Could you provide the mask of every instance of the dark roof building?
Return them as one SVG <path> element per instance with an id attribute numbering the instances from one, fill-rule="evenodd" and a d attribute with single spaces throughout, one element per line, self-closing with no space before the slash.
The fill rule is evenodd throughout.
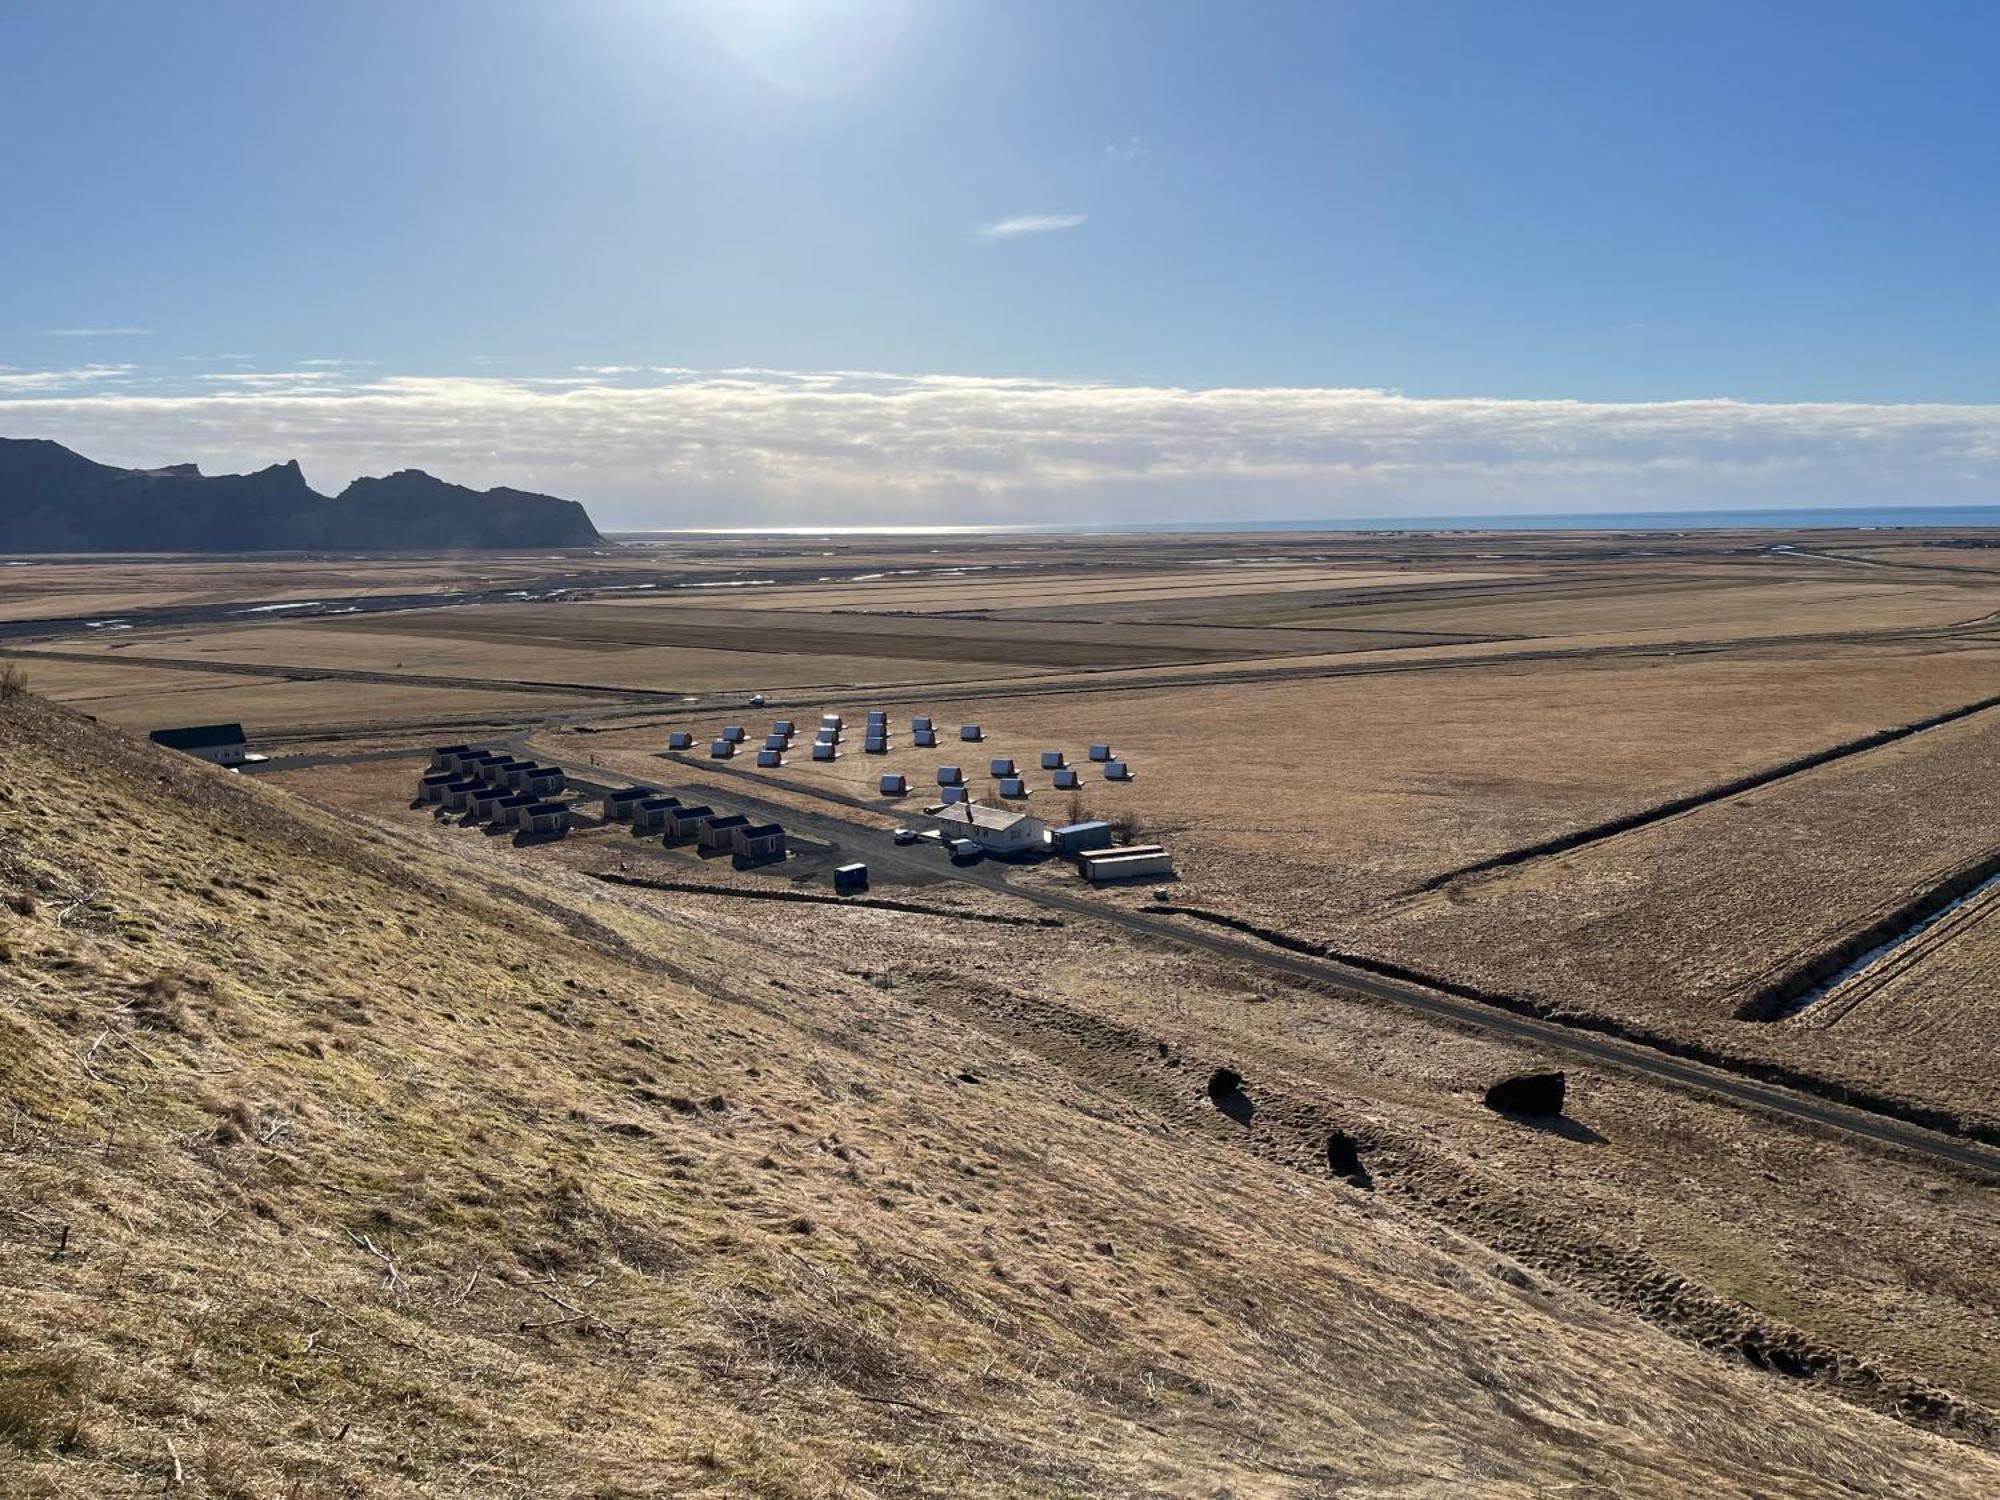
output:
<path id="1" fill-rule="evenodd" d="M 152 741 L 166 748 L 175 749 L 218 764 L 240 764 L 248 758 L 246 737 L 240 722 L 154 730 L 150 736 Z"/>

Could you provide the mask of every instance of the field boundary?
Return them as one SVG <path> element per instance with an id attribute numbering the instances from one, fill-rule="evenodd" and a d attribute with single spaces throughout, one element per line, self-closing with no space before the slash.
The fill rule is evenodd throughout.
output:
<path id="1" fill-rule="evenodd" d="M 1436 875 L 1398 894 L 1406 897 L 1430 893 L 1463 878 L 1570 852 L 1853 756 L 1971 717 L 2000 705 L 2000 693 L 1899 726 L 1883 729 L 1624 815 L 1514 849 Z"/>
<path id="2" fill-rule="evenodd" d="M 1756 991 L 1739 1004 L 1734 1013 L 1737 1020 L 1766 1023 L 1784 1020 L 1803 1012 L 1826 982 L 1878 949 L 1878 962 L 1894 955 L 1904 937 L 1916 934 L 1960 899 L 2000 874 L 2000 848 L 1965 865 L 1898 905 L 1893 910 Z"/>

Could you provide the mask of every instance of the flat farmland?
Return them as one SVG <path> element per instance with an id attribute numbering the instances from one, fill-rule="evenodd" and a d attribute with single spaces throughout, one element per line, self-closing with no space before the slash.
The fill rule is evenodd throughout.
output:
<path id="1" fill-rule="evenodd" d="M 556 645 L 603 651 L 659 646 L 822 656 L 868 655 L 958 666 L 1110 669 L 1123 666 L 1211 662 L 1258 654 L 1326 649 L 1324 645 L 1286 632 L 1236 632 L 1156 626 L 1105 626 L 1086 631 L 1049 629 L 1040 625 L 957 618 L 912 618 L 861 613 L 678 607 L 650 602 L 621 604 L 528 605 L 415 612 L 353 620 L 344 629 L 427 635 L 516 647 Z"/>
<path id="2" fill-rule="evenodd" d="M 886 580 L 864 575 L 843 582 L 733 590 L 728 605 L 745 608 L 920 613 L 1005 611 L 1021 609 L 1089 611 L 1092 607 L 1266 595 L 1353 590 L 1392 590 L 1442 584 L 1499 580 L 1521 576 L 1512 572 L 1424 569 L 1328 569 L 1245 565 L 1227 568 L 1193 567 L 1167 572 L 1117 570 L 997 572 L 982 568 L 905 569 L 902 576 Z"/>
<path id="3" fill-rule="evenodd" d="M 1784 1039 L 1802 1051 L 1846 1063 L 1873 1056 L 1893 1056 L 1921 1062 L 1929 1095 L 1980 1105 L 1994 1114 L 1995 1072 L 2000 1066 L 2000 919 L 2000 887 L 1991 887 L 1926 930 L 1881 956 L 1773 1030 L 1798 1034 Z"/>
<path id="4" fill-rule="evenodd" d="M 1960 1055 L 1969 1068 L 1941 1067 L 1923 1017 L 1966 970 L 1947 944 L 1910 976 L 1920 998 L 1877 997 L 1862 1027 L 1801 1026 L 1784 1023 L 1782 997 L 1804 995 L 1830 972 L 1829 956 L 2000 853 L 2000 710 L 1992 710 L 1591 845 L 1456 882 L 1354 926 L 1349 950 L 1560 1010 L 1598 1015 L 1694 1041 L 1722 1041 L 1744 1054 L 1803 1060 L 1989 1121 L 2000 1121 L 1990 1082 L 1990 1050 Z"/>
<path id="5" fill-rule="evenodd" d="M 1869 628 L 1940 626 L 1976 619 L 2000 609 L 2000 579 L 1917 581 L 1891 579 L 1857 568 L 1850 579 L 1806 574 L 1790 579 L 1774 571 L 1799 564 L 1773 563 L 1765 573 L 1558 583 L 1489 592 L 1476 597 L 1439 597 L 1418 601 L 1351 601 L 1301 614 L 1273 615 L 1269 624 L 1339 623 L 1373 629 L 1419 629 L 1469 634 L 1511 634 L 1584 640 L 1608 637 L 1633 641 L 1836 632 Z"/>
<path id="6" fill-rule="evenodd" d="M 561 636 L 515 632 L 453 631 L 394 627 L 414 617 L 399 613 L 365 626 L 349 622 L 230 627 L 101 637 L 55 648 L 88 659 L 234 663 L 306 669 L 353 670 L 458 678 L 502 688 L 515 681 L 691 693 L 863 682 L 892 683 L 939 676 L 937 663 L 887 654 L 794 653 L 756 648 L 755 637 L 739 633 L 744 649 L 565 641 Z M 959 676 L 1006 677 L 1027 670 L 1002 664 L 981 664 Z"/>
<path id="7" fill-rule="evenodd" d="M 73 661 L 37 659 L 20 664 L 31 690 L 116 726 L 144 735 L 154 728 L 238 720 L 252 736 L 278 731 L 288 733 L 405 720 L 433 723 L 482 718 L 504 722 L 507 717 L 587 705 L 592 699 L 511 691 L 502 683 L 489 688 L 453 688 L 430 685 L 359 684 L 338 680 L 302 680 L 161 667 L 80 657 Z"/>
<path id="8" fill-rule="evenodd" d="M 74 559 L 16 559 L 0 564 L 0 620 L 62 615 L 108 615 L 155 606 L 234 602 L 249 599 L 306 601 L 325 595 L 360 596 L 484 588 L 531 581 L 557 571 L 602 575 L 611 584 L 630 571 L 642 576 L 659 566 L 655 560 L 639 555 L 537 553 L 350 556 L 293 559 L 266 557 L 134 557 Z"/>
<path id="9" fill-rule="evenodd" d="M 963 766 L 976 792 L 991 794 L 988 760 L 1009 755 L 1027 767 L 1031 812 L 1063 818 L 1071 803 L 1038 768 L 1040 750 L 1061 748 L 1083 769 L 1085 810 L 1101 816 L 1127 815 L 1174 846 L 1190 891 L 1252 919 L 1325 940 L 1389 898 L 1441 872 L 1963 703 L 1993 687 L 2000 651 L 1889 649 L 1484 665 L 1433 672 L 1096 693 L 1034 692 L 980 701 L 935 700 L 895 705 L 892 754 L 863 755 L 857 737 L 867 698 L 849 695 L 766 711 L 807 723 L 826 707 L 848 715 L 851 738 L 839 762 L 813 764 L 801 746 L 782 774 L 805 784 L 871 797 L 883 771 L 905 772 L 923 800 L 943 763 Z M 725 715 L 593 735 L 592 749 L 660 750 L 668 727 L 688 727 L 705 743 Z M 1109 741 L 1136 769 L 1132 784 L 1105 783 L 1082 759 L 1092 741 Z M 937 750 L 915 750 L 907 724 L 912 713 L 931 713 L 943 733 Z M 984 726 L 984 744 L 960 744 L 955 733 L 963 721 Z"/>

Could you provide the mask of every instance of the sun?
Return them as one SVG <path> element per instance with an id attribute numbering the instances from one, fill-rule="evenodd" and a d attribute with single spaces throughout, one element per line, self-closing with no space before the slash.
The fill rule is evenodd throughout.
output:
<path id="1" fill-rule="evenodd" d="M 775 87 L 807 97 L 850 93 L 868 82 L 894 52 L 910 14 L 910 0 L 682 0 L 682 8 L 700 22 L 724 52 Z"/>

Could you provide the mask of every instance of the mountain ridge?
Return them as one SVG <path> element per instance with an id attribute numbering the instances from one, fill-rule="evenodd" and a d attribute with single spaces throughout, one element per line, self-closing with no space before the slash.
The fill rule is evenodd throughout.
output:
<path id="1" fill-rule="evenodd" d="M 500 549 L 526 547 L 592 547 L 604 540 L 580 503 L 503 486 L 481 491 L 436 478 L 416 468 L 355 480 L 333 498 L 311 489 L 296 458 L 243 474 L 206 475 L 192 462 L 141 469 L 102 464 L 49 439 L 0 437 L 0 549 L 12 552 L 243 552 L 316 550 Z"/>

